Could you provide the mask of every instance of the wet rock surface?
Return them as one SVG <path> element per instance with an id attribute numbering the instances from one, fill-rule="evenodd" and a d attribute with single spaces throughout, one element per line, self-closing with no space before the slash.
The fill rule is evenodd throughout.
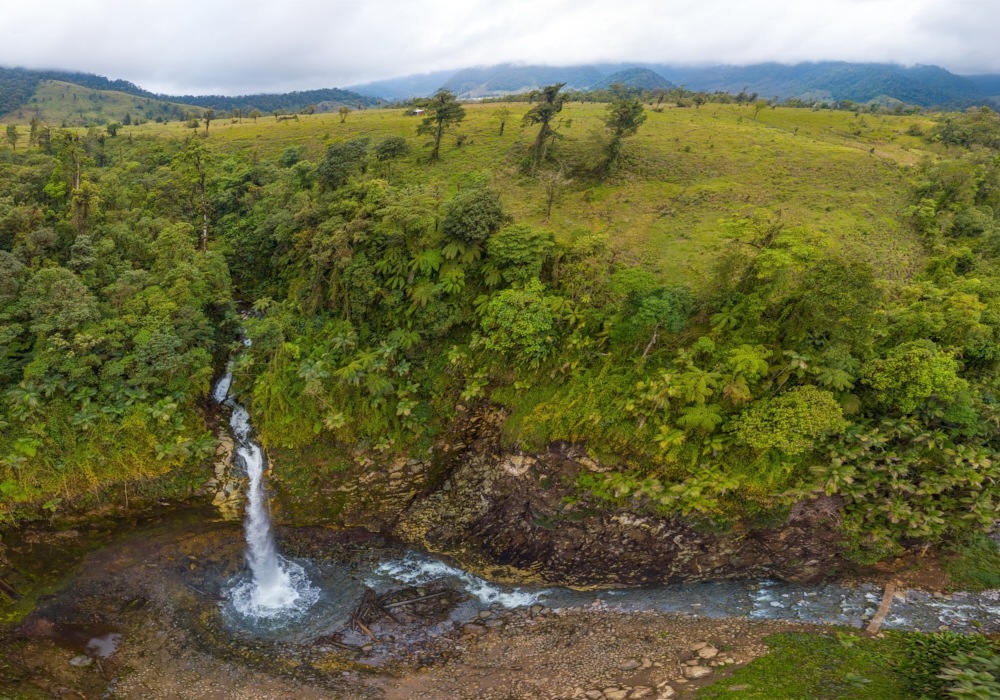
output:
<path id="1" fill-rule="evenodd" d="M 497 581 L 578 586 L 605 585 L 643 585 L 698 581 L 735 577 L 769 577 L 812 584 L 836 573 L 845 563 L 839 555 L 839 502 L 825 497 L 796 505 L 779 526 L 755 530 L 709 531 L 683 519 L 612 509 L 603 504 L 567 504 L 566 497 L 580 495 L 573 485 L 579 473 L 607 471 L 579 445 L 555 444 L 544 454 L 529 454 L 502 449 L 500 437 L 505 414 L 489 410 L 461 416 L 449 436 L 424 455 L 380 461 L 377 455 L 355 453 L 351 468 L 318 476 L 308 488 L 279 488 L 275 517 L 291 524 L 321 523 L 362 528 L 389 535 L 413 546 L 452 557 L 468 569 Z M 283 472 L 301 461 L 300 453 L 277 450 L 272 456 L 273 471 L 280 486 Z M 321 474 L 325 446 L 315 445 L 306 452 Z"/>
<path id="2" fill-rule="evenodd" d="M 690 660 L 702 660 L 708 647 L 729 658 L 689 683 L 709 682 L 725 677 L 727 670 L 764 652 L 763 636 L 778 631 L 806 628 L 796 623 L 701 619 L 679 614 L 623 613 L 601 603 L 555 610 L 536 605 L 512 610 L 493 608 L 478 611 L 464 624 L 449 618 L 466 595 L 443 582 L 398 587 L 385 593 L 380 603 L 387 614 L 371 619 L 365 634 L 356 636 L 343 627 L 337 633 L 294 641 L 276 641 L 227 625 L 221 613 L 218 582 L 242 567 L 243 544 L 239 527 L 220 519 L 166 532 L 146 532 L 88 555 L 65 588 L 41 600 L 36 610 L 15 627 L 0 632 L 1 692 L 23 693 L 27 697 L 192 698 L 552 698 L 669 698 L 687 679 Z M 330 561 L 368 556 L 396 546 L 370 533 L 316 529 L 286 533 L 287 550 L 325 555 Z"/>

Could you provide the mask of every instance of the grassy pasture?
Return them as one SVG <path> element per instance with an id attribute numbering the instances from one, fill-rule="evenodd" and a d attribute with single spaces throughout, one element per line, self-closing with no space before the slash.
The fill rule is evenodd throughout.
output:
<path id="1" fill-rule="evenodd" d="M 426 164 L 425 138 L 414 135 L 418 120 L 399 109 L 353 111 L 344 123 L 333 113 L 280 121 L 271 116 L 234 123 L 228 118 L 212 122 L 208 141 L 218 152 L 256 150 L 260 158 L 277 158 L 286 147 L 302 146 L 305 158 L 319 159 L 326 142 L 369 136 L 376 140 L 394 134 L 409 139 L 415 154 L 392 168 L 394 183 L 445 182 L 453 193 L 470 174 L 488 171 L 517 220 L 548 227 L 563 236 L 580 227 L 609 233 L 619 246 L 634 252 L 667 277 L 697 283 L 719 245 L 720 219 L 768 206 L 781 211 L 789 225 L 803 225 L 828 236 L 832 242 L 869 259 L 886 279 L 908 276 L 920 262 L 920 249 L 899 224 L 909 166 L 930 153 L 924 140 L 905 134 L 912 123 L 931 124 L 923 118 L 861 115 L 826 110 L 766 109 L 753 119 L 751 110 L 731 105 L 707 105 L 698 110 L 671 108 L 650 115 L 633 142 L 634 164 L 627 175 L 604 182 L 573 182 L 556 201 L 550 222 L 545 225 L 546 197 L 538 182 L 517 172 L 516 148 L 533 138 L 533 129 L 521 128 L 520 119 L 527 106 L 512 105 L 514 115 L 502 138 L 492 116 L 497 105 L 472 105 L 459 131 L 446 135 L 440 163 Z M 563 143 L 586 138 L 603 114 L 603 105 L 571 103 L 562 112 Z M 132 126 L 125 133 L 183 137 L 193 133 L 181 123 Z M 469 138 L 461 148 L 456 145 L 455 133 L 464 133 Z"/>
<path id="2" fill-rule="evenodd" d="M 667 279 L 698 284 L 720 244 L 720 220 L 761 207 L 778 209 L 789 226 L 805 226 L 828 237 L 830 243 L 867 259 L 885 279 L 906 278 L 920 265 L 920 247 L 900 225 L 910 167 L 923 158 L 942 154 L 942 149 L 906 132 L 916 123 L 926 131 L 933 123 L 925 117 L 862 115 L 841 111 L 767 108 L 754 117 L 750 107 L 710 104 L 697 109 L 668 107 L 661 112 L 648 111 L 648 119 L 632 142 L 633 163 L 625 175 L 602 182 L 576 180 L 568 186 L 554 204 L 551 220 L 545 224 L 546 197 L 538 181 L 518 173 L 517 152 L 533 138 L 534 130 L 520 126 L 527 105 L 506 105 L 514 112 L 502 138 L 493 115 L 499 104 L 467 105 L 468 116 L 459 129 L 445 135 L 440 163 L 426 163 L 425 139 L 414 134 L 419 120 L 400 109 L 353 110 L 343 124 L 337 114 L 300 115 L 295 119 L 217 117 L 209 126 L 208 143 L 220 156 L 237 151 L 255 151 L 258 158 L 275 159 L 288 147 L 302 147 L 304 159 L 319 159 L 327 142 L 368 136 L 375 140 L 392 135 L 406 136 L 413 148 L 412 155 L 391 167 L 395 184 L 441 182 L 453 194 L 470 175 L 488 173 L 518 221 L 549 227 L 562 237 L 582 228 L 608 233 L 619 247 L 634 254 Z M 562 112 L 560 148 L 588 138 L 603 116 L 604 105 L 569 103 Z M 184 138 L 205 134 L 204 123 L 196 132 L 179 122 L 127 127 L 118 136 Z M 70 110 L 72 90 L 96 92 L 50 81 L 38 90 L 46 109 Z M 102 104 L 104 116 L 142 113 L 146 100 L 115 92 L 116 97 Z M 456 133 L 468 136 L 463 147 L 456 146 Z"/>

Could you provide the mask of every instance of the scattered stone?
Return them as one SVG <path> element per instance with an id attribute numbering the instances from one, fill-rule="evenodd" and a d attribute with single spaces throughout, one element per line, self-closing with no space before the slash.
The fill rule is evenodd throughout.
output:
<path id="1" fill-rule="evenodd" d="M 486 632 L 486 628 L 480 625 L 468 623 L 462 626 L 463 632 L 476 636 L 482 635 Z"/>
<path id="2" fill-rule="evenodd" d="M 676 692 L 672 687 L 668 685 L 660 689 L 658 699 L 656 700 L 667 700 L 674 697 Z"/>
<path id="3" fill-rule="evenodd" d="M 604 698 L 604 693 L 599 690 L 591 690 L 585 692 L 584 695 L 590 700 L 599 700 Z"/>
<path id="4" fill-rule="evenodd" d="M 604 696 L 609 700 L 625 700 L 629 694 L 627 690 L 622 690 L 613 688 L 609 688 L 604 690 Z"/>
<path id="5" fill-rule="evenodd" d="M 683 669 L 683 672 L 686 678 L 691 679 L 697 679 L 712 674 L 712 669 L 708 667 L 695 665 L 697 666 L 689 666 Z"/>
<path id="6" fill-rule="evenodd" d="M 644 670 L 649 668 L 653 665 L 651 660 L 648 658 L 644 657 L 641 661 L 642 661 L 640 668 L 640 669 Z"/>
<path id="7" fill-rule="evenodd" d="M 530 609 L 532 614 L 537 614 L 541 612 L 543 608 L 539 605 L 532 605 Z"/>
<path id="8" fill-rule="evenodd" d="M 703 659 L 711 659 L 717 656 L 719 652 L 718 649 L 711 645 L 707 645 L 696 651 L 698 656 Z"/>
<path id="9" fill-rule="evenodd" d="M 478 613 L 479 618 L 485 619 L 493 616 L 492 612 L 487 610 L 483 610 Z"/>
<path id="10" fill-rule="evenodd" d="M 78 667 L 89 667 L 93 662 L 92 658 L 84 655 L 80 655 L 72 658 L 69 662 L 71 666 Z"/>
<path id="11" fill-rule="evenodd" d="M 488 628 L 495 628 L 500 627 L 504 625 L 504 621 L 497 619 L 492 619 L 485 622 L 485 626 Z"/>
<path id="12" fill-rule="evenodd" d="M 639 686 L 634 688 L 628 696 L 629 700 L 636 700 L 647 697 L 653 694 L 653 688 L 643 686 Z"/>
<path id="13" fill-rule="evenodd" d="M 696 652 L 705 647 L 710 645 L 706 642 L 700 642 L 693 645 L 689 648 L 691 652 Z"/>
<path id="14" fill-rule="evenodd" d="M 634 670 L 640 668 L 641 664 L 639 661 L 632 659 L 622 663 L 618 668 L 623 671 L 629 671 Z"/>

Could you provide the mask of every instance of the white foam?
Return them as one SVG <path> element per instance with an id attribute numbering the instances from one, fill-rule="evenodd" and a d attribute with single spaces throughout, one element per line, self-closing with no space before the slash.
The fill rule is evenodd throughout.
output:
<path id="1" fill-rule="evenodd" d="M 411 553 L 401 559 L 383 562 L 378 566 L 377 573 L 401 584 L 408 585 L 417 585 L 445 578 L 451 579 L 459 582 L 464 590 L 485 605 L 497 604 L 505 608 L 525 607 L 536 603 L 547 591 L 532 592 L 517 588 L 510 588 L 498 586 L 462 570 L 448 565 L 443 562 Z M 375 585 L 373 580 L 369 585 Z"/>
<path id="2" fill-rule="evenodd" d="M 212 399 L 221 404 L 226 400 L 233 378 L 232 372 L 227 372 L 217 383 L 212 394 Z"/>

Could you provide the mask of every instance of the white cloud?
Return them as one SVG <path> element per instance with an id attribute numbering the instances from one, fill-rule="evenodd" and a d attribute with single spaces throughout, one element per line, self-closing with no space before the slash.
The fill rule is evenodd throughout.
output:
<path id="1" fill-rule="evenodd" d="M 626 61 L 677 63 L 749 63 L 765 61 L 839 60 L 937 64 L 959 73 L 1000 72 L 1000 54 L 994 34 L 1000 23 L 1000 2 L 948 0 L 480 0 L 326 0 L 268 0 L 152 2 L 148 0 L 37 0 L 7 4 L 0 32 L 0 65 L 73 69 L 129 79 L 151 90 L 172 93 L 244 93 L 342 86 L 399 75 L 503 62 L 562 64 Z"/>

